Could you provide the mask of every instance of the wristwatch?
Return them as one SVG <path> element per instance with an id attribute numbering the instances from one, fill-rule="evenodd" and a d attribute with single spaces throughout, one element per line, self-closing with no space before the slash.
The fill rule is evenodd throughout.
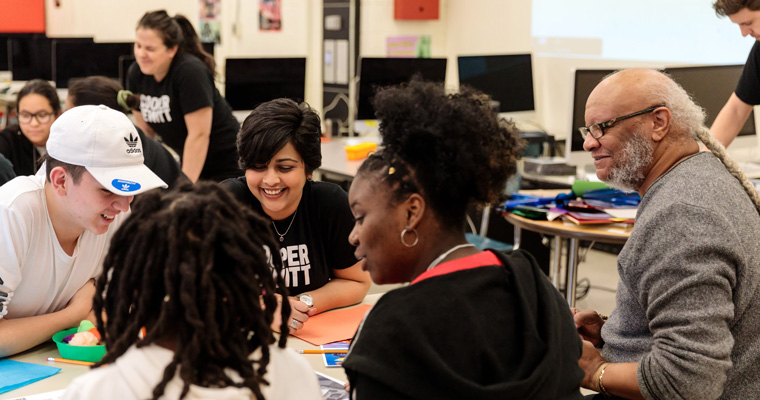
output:
<path id="1" fill-rule="evenodd" d="M 306 304 L 310 309 L 314 306 L 314 302 L 312 297 L 311 295 L 307 293 L 303 293 L 298 296 L 298 299 L 302 302 Z"/>

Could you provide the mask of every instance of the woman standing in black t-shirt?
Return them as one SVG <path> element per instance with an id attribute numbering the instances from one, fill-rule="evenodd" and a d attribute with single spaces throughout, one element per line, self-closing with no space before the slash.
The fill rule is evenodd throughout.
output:
<path id="1" fill-rule="evenodd" d="M 354 255 L 354 247 L 349 244 L 348 238 L 353 222 L 346 192 L 335 184 L 311 181 L 312 172 L 321 165 L 320 118 L 305 102 L 300 104 L 288 99 L 277 99 L 260 105 L 245 119 L 238 140 L 238 149 L 245 175 L 222 183 L 241 202 L 271 220 L 274 236 L 281 248 L 269 250 L 270 257 L 281 256 L 283 267 L 282 274 L 290 296 L 291 318 L 288 324 L 293 331 L 303 328 L 309 317 L 317 313 L 361 302 L 370 287 L 370 276 L 363 270 Z M 280 326 L 276 320 L 274 326 Z"/>
<path id="2" fill-rule="evenodd" d="M 214 84 L 215 64 L 213 57 L 202 49 L 199 39 L 191 24 L 184 16 L 178 15 L 171 17 L 163 10 L 146 13 L 138 23 L 134 48 L 136 62 L 128 70 L 127 89 L 140 94 L 140 107 L 134 113 L 137 126 L 152 136 L 158 135 L 181 156 L 183 172 L 193 181 L 200 179 L 220 180 L 241 175 L 237 163 L 235 140 L 239 125 L 230 108 L 222 98 Z"/>

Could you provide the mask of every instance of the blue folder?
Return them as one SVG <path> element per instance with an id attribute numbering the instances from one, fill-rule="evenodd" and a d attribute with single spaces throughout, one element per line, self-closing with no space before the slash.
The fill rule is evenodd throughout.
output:
<path id="1" fill-rule="evenodd" d="M 16 389 L 40 380 L 51 376 L 59 372 L 62 369 L 43 365 L 27 363 L 5 359 L 0 359 L 0 394 Z"/>

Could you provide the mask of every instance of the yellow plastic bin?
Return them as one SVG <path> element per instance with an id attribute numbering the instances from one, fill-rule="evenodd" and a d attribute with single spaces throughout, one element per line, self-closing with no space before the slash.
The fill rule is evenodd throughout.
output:
<path id="1" fill-rule="evenodd" d="M 346 145 L 345 149 L 348 160 L 359 160 L 368 157 L 369 153 L 374 152 L 378 143 L 366 142 L 355 145 L 347 146 Z"/>

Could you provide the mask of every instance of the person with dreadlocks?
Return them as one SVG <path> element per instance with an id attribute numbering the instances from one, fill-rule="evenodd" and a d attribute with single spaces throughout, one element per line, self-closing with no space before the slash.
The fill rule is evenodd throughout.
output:
<path id="1" fill-rule="evenodd" d="M 757 334 L 760 318 L 760 246 L 756 243 L 760 233 L 760 196 L 704 125 L 705 113 L 677 83 L 661 72 L 648 69 L 632 69 L 618 72 L 607 77 L 593 90 L 586 104 L 585 119 L 589 126 L 580 128 L 586 150 L 591 152 L 600 179 L 617 188 L 636 191 L 642 196 L 633 230 L 618 258 L 619 283 L 614 311 L 606 322 L 593 310 L 574 310 L 576 325 L 585 343 L 580 365 L 585 370 L 584 387 L 601 392 L 598 397 L 614 396 L 637 399 L 743 399 L 760 398 L 760 338 Z M 712 152 L 699 152 L 698 139 Z"/>
<path id="2" fill-rule="evenodd" d="M 74 380 L 64 395 L 64 399 L 201 399 L 322 399 L 316 376 L 304 359 L 285 347 L 287 334 L 276 340 L 270 327 L 276 309 L 286 315 L 290 311 L 287 303 L 278 309 L 277 295 L 283 296 L 285 286 L 279 274 L 273 274 L 264 247 L 276 248 L 267 222 L 242 206 L 218 185 L 206 182 L 194 185 L 184 184 L 168 192 L 153 191 L 145 194 L 134 204 L 132 214 L 113 238 L 111 250 L 105 259 L 103 274 L 98 278 L 93 302 L 98 326 L 108 351 L 92 371 Z M 281 263 L 274 259 L 275 269 L 281 268 Z M 288 327 L 283 322 L 282 331 L 287 333 Z M 144 327 L 144 338 L 139 336 Z"/>
<path id="3" fill-rule="evenodd" d="M 246 118 L 239 133 L 237 141 L 240 164 L 246 175 L 221 183 L 241 202 L 270 221 L 279 246 L 271 248 L 275 259 L 279 255 L 284 265 L 282 272 L 289 290 L 292 313 L 289 318 L 291 330 L 302 329 L 308 322 L 309 317 L 321 312 L 358 303 L 363 300 L 371 285 L 369 275 L 363 271 L 354 255 L 354 248 L 346 241 L 353 221 L 345 191 L 336 184 L 311 180 L 312 174 L 321 164 L 320 120 L 318 115 L 308 104 L 282 98 L 260 104 Z"/>
<path id="4" fill-rule="evenodd" d="M 373 104 L 380 122 L 383 149 L 369 157 L 360 168 L 349 192 L 349 202 L 356 221 L 349 239 L 376 284 L 411 282 L 408 286 L 388 292 L 378 301 L 358 328 L 344 364 L 354 399 L 580 399 L 579 383 L 583 375 L 577 364 L 582 349 L 566 302 L 546 278 L 530 255 L 520 250 L 508 255 L 493 251 L 480 251 L 465 240 L 465 211 L 471 202 L 492 203 L 502 198 L 508 176 L 514 174 L 520 149 L 512 124 L 499 120 L 490 108 L 488 97 L 466 87 L 457 94 L 446 95 L 443 85 L 414 80 L 406 86 L 385 89 L 377 94 Z"/>

